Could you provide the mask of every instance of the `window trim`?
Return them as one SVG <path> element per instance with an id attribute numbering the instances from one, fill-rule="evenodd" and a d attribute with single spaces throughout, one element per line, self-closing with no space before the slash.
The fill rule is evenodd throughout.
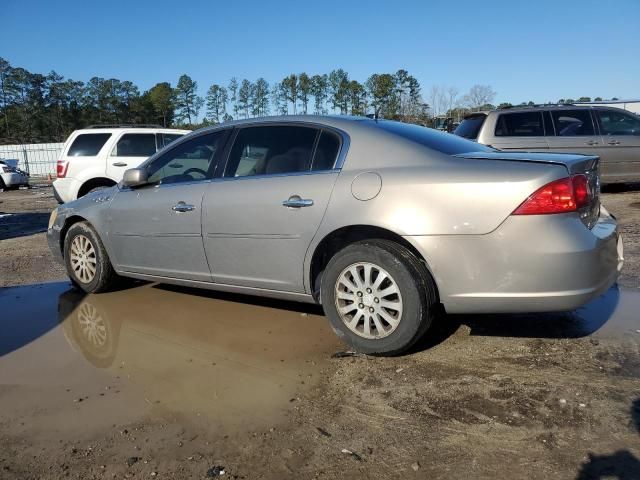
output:
<path id="1" fill-rule="evenodd" d="M 256 121 L 233 126 L 233 133 L 229 138 L 223 154 L 224 156 L 220 163 L 224 165 L 222 168 L 217 169 L 217 173 L 213 176 L 213 180 L 220 180 L 229 181 L 234 180 L 257 179 L 276 177 L 297 176 L 315 174 L 323 174 L 341 171 L 350 145 L 350 138 L 347 133 L 339 129 L 319 123 L 302 121 L 289 121 L 267 122 Z M 334 162 L 334 167 L 330 169 L 320 170 L 311 170 L 300 172 L 294 172 L 254 175 L 239 177 L 225 177 L 224 174 L 229 165 L 231 150 L 240 131 L 247 128 L 264 127 L 283 127 L 281 126 L 294 127 L 315 128 L 317 132 L 313 148 L 310 168 L 312 165 L 320 135 L 324 129 L 337 135 L 340 141 L 339 151 Z"/>

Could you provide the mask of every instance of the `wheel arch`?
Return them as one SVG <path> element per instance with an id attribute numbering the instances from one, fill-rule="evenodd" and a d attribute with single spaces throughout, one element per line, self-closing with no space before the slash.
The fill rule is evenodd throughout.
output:
<path id="1" fill-rule="evenodd" d="M 82 184 L 78 190 L 77 197 L 78 198 L 82 197 L 87 193 L 93 188 L 102 186 L 109 187 L 113 186 L 117 184 L 114 180 L 107 177 L 94 177 L 87 180 Z"/>
<path id="2" fill-rule="evenodd" d="M 66 236 L 69 229 L 75 224 L 84 221 L 90 223 L 86 218 L 79 215 L 73 215 L 67 218 L 66 218 L 64 223 L 60 231 L 59 244 L 60 242 L 60 250 L 64 258 L 64 245 Z"/>
<path id="3" fill-rule="evenodd" d="M 341 227 L 325 235 L 315 248 L 309 266 L 308 279 L 312 294 L 315 300 L 319 301 L 320 280 L 322 273 L 333 255 L 343 248 L 358 241 L 378 239 L 390 240 L 404 247 L 412 253 L 424 266 L 431 277 L 436 288 L 436 295 L 439 300 L 439 289 L 432 271 L 427 261 L 414 245 L 400 235 L 392 231 L 385 228 L 371 225 L 360 224 Z"/>

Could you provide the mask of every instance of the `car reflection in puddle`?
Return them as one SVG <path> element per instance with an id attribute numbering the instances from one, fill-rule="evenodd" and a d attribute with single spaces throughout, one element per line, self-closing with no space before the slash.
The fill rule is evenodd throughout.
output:
<path id="1" fill-rule="evenodd" d="M 82 403 L 83 408 L 92 408 L 97 391 L 103 392 L 110 379 L 117 379 L 118 400 L 110 406 L 127 410 L 123 397 L 134 398 L 134 403 L 148 407 L 123 415 L 123 420 L 146 413 L 156 414 L 177 413 L 233 428 L 273 423 L 296 405 L 290 400 L 318 382 L 320 373 L 340 344 L 319 309 L 310 305 L 254 299 L 234 296 L 147 284 L 120 291 L 95 295 L 86 295 L 61 283 L 0 290 L 1 330 L 22 332 L 10 339 L 3 334 L 0 343 L 0 385 L 31 387 L 38 384 L 38 391 L 45 395 L 48 389 L 88 392 L 93 400 Z M 61 351 L 61 343 L 69 345 L 90 363 Z M 96 375 L 88 380 L 87 368 L 92 368 Z M 17 399 L 8 409 L 21 409 Z M 51 308 L 58 293 L 57 309 Z M 57 318 L 56 326 L 52 326 L 51 317 Z M 75 382 L 82 376 L 84 383 Z"/>
<path id="2" fill-rule="evenodd" d="M 246 421 L 255 426 L 257 419 L 267 417 L 272 423 L 274 412 L 289 404 L 297 392 L 316 383 L 319 372 L 340 345 L 317 307 L 294 303 L 261 301 L 257 304 L 245 303 L 254 299 L 242 297 L 238 302 L 232 296 L 170 287 L 146 285 L 141 287 L 107 294 L 83 296 L 74 289 L 65 293 L 59 299 L 59 318 L 66 337 L 93 366 L 126 375 L 143 388 L 147 400 L 164 408 L 184 413 L 203 413 L 215 418 L 227 418 L 229 423 Z"/>
<path id="3" fill-rule="evenodd" d="M 322 369 L 329 365 L 331 354 L 343 348 L 317 306 L 147 284 L 116 292 L 87 296 L 63 282 L 0 289 L 0 382 L 0 409 L 7 415 L 28 415 L 29 406 L 39 408 L 42 397 L 47 399 L 48 409 L 58 409 L 56 428 L 82 428 L 89 422 L 96 426 L 132 421 L 144 415 L 182 414 L 219 427 L 252 428 L 275 423 L 296 405 L 291 400 L 319 382 Z M 592 335 L 600 337 L 637 335 L 640 306 L 640 293 L 634 290 L 614 288 L 578 311 L 560 314 L 456 316 L 444 317 L 444 322 L 471 326 L 471 342 L 475 335 L 513 337 L 574 338 Z M 86 393 L 92 400 L 75 405 L 79 392 Z M 105 388 L 116 389 L 118 396 L 105 396 Z M 43 417 L 37 421 L 47 423 L 46 410 L 41 410 Z M 73 423 L 63 420 L 73 413 Z"/>

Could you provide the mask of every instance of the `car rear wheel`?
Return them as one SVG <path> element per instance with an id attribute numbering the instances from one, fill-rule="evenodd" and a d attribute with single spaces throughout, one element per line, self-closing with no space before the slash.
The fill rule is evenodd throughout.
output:
<path id="1" fill-rule="evenodd" d="M 2 178 L 0 176 L 0 192 L 3 192 L 6 188 L 6 186 Z"/>
<path id="2" fill-rule="evenodd" d="M 324 310 L 338 336 L 359 352 L 377 355 L 394 355 L 402 353 L 414 345 L 430 326 L 437 311 L 437 297 L 435 285 L 426 267 L 406 248 L 394 242 L 386 240 L 370 240 L 355 243 L 338 252 L 329 262 L 322 276 L 321 285 L 321 299 Z"/>
<path id="3" fill-rule="evenodd" d="M 80 222 L 71 226 L 65 237 L 64 246 L 64 258 L 67 271 L 73 283 L 87 293 L 96 293 L 106 291 L 112 288 L 117 281 L 118 277 L 111 264 L 106 251 L 98 235 L 90 224 L 86 222 Z"/>

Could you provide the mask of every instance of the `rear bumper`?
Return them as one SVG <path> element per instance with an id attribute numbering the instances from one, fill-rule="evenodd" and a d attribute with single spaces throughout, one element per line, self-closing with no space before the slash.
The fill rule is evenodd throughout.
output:
<path id="1" fill-rule="evenodd" d="M 19 173 L 3 173 L 0 176 L 7 187 L 13 187 L 25 185 L 28 185 L 29 181 L 28 177 Z"/>
<path id="2" fill-rule="evenodd" d="M 528 216 L 511 216 L 494 232 L 485 235 L 419 236 L 406 237 L 423 255 L 428 263 L 439 290 L 441 301 L 448 313 L 505 313 L 566 311 L 575 309 L 607 290 L 615 283 L 623 263 L 623 247 L 615 219 L 603 207 L 599 220 L 591 230 L 587 229 L 576 214 Z"/>
<path id="3" fill-rule="evenodd" d="M 75 200 L 81 183 L 72 178 L 57 178 L 53 183 L 53 190 L 54 198 L 60 203 L 66 203 Z"/>

